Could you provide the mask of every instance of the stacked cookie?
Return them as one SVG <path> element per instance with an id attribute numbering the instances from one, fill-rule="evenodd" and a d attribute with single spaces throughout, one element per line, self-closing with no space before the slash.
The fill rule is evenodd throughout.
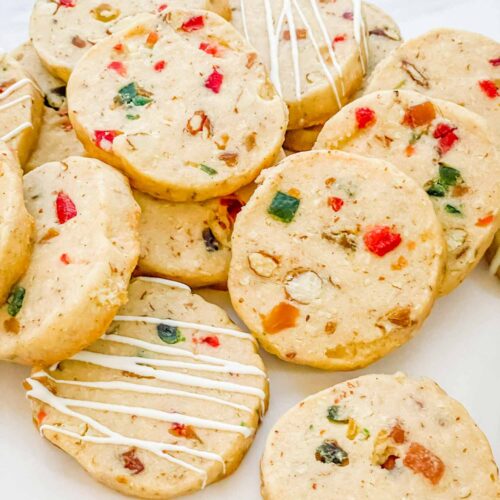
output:
<path id="1" fill-rule="evenodd" d="M 250 445 L 268 404 L 268 381 L 256 342 L 285 361 L 336 371 L 365 367 L 408 341 L 423 324 L 437 297 L 457 287 L 479 262 L 495 235 L 500 197 L 500 166 L 494 141 L 498 119 L 498 43 L 475 35 L 440 30 L 403 44 L 396 22 L 377 7 L 360 1 L 272 0 L 158 0 L 100 3 L 94 0 L 36 0 L 31 21 L 31 40 L 1 60 L 7 79 L 0 86 L 0 203 L 6 216 L 0 220 L 0 359 L 35 366 L 25 385 L 41 435 L 71 455 L 98 480 L 122 493 L 147 498 L 168 498 L 198 490 L 235 471 Z M 263 461 L 263 496 L 282 499 L 295 490 L 301 499 L 326 489 L 350 495 L 357 473 L 372 479 L 355 494 L 377 496 L 384 492 L 430 497 L 438 491 L 444 499 L 466 490 L 483 497 L 499 490 L 490 449 L 464 410 L 428 382 L 417 382 L 399 376 L 362 378 L 313 397 L 283 418 L 271 435 Z M 426 417 L 450 426 L 459 438 L 477 439 L 481 446 L 480 473 L 473 482 L 461 461 L 450 466 L 453 447 L 431 441 L 439 434 L 438 423 L 423 433 L 411 413 L 411 404 L 442 408 Z M 189 287 L 228 287 L 233 307 L 252 333 L 242 332 L 221 309 L 193 293 Z M 451 53 L 449 69 L 435 62 L 436 38 Z M 321 479 L 334 463 L 347 474 L 331 482 Z M 296 486 L 289 470 L 300 465 L 308 481 Z M 391 409 L 382 415 L 379 394 L 391 393 Z M 316 409 L 319 404 L 333 426 L 327 430 Z M 303 407 L 317 420 L 306 430 Z M 444 75 L 453 75 L 462 86 L 450 85 Z M 300 152 L 284 158 L 283 147 Z"/>

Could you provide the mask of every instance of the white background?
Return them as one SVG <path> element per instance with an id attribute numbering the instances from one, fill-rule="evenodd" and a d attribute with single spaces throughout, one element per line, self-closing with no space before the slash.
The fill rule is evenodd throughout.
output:
<path id="1" fill-rule="evenodd" d="M 353 373 L 328 373 L 289 365 L 264 354 L 271 381 L 271 406 L 254 444 L 238 471 L 229 478 L 189 498 L 211 500 L 247 500 L 259 498 L 259 461 L 268 431 L 281 414 L 305 397 L 340 381 L 367 373 L 404 371 L 415 376 L 427 376 L 433 378 L 451 395 L 463 403 L 489 439 L 498 463 L 500 457 L 500 282 L 489 275 L 484 261 L 466 283 L 450 295 L 440 300 L 419 335 L 392 355 L 364 370 Z M 95 482 L 70 458 L 38 436 L 31 422 L 31 416 L 21 385 L 23 378 L 29 373 L 28 368 L 0 363 L 0 496 L 7 500 L 64 500 L 72 498 L 103 500 L 123 498 Z M 476 31 L 497 39 L 500 32 L 500 0 L 371 0 L 391 14 L 400 25 L 405 38 L 410 38 L 433 28 L 445 26 Z M 28 21 L 32 0 L 1 0 L 0 47 L 7 51 L 28 38 Z M 210 296 L 224 300 L 223 293 Z"/>

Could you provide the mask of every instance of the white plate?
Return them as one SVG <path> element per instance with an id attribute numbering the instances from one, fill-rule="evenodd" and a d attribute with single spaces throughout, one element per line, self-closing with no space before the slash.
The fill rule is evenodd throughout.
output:
<path id="1" fill-rule="evenodd" d="M 451 395 L 463 403 L 489 439 L 498 462 L 500 462 L 500 360 L 500 282 L 489 275 L 484 261 L 468 280 L 452 294 L 440 300 L 418 336 L 393 354 L 364 370 L 350 373 L 329 373 L 289 365 L 265 354 L 264 359 L 269 370 L 271 383 L 271 406 L 255 442 L 239 469 L 229 478 L 189 498 L 209 500 L 250 500 L 260 498 L 259 462 L 267 433 L 274 423 L 285 411 L 305 397 L 343 380 L 368 373 L 392 373 L 400 370 L 415 376 L 427 376 L 433 378 Z M 99 500 L 124 498 L 95 482 L 68 456 L 39 437 L 31 421 L 31 416 L 21 385 L 23 379 L 29 372 L 28 368 L 1 363 L 0 368 L 1 401 L 0 406 L 0 497 L 8 500 L 45 500 L 77 498 Z M 479 32 L 497 38 L 500 21 L 500 0 L 373 0 L 392 15 L 399 22 L 406 40 L 435 27 L 448 26 Z M 28 38 L 28 22 L 32 0 L 0 0 L 2 11 L 0 19 L 0 47 L 9 50 Z M 206 296 L 227 306 L 225 294 L 209 291 Z"/>

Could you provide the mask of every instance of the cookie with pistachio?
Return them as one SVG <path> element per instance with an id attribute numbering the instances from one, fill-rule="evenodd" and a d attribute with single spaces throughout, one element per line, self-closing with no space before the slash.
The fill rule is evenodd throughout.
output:
<path id="1" fill-rule="evenodd" d="M 360 0 L 337 0 L 333 2 L 314 0 L 230 0 L 232 11 L 232 22 L 261 55 L 269 70 L 274 86 L 288 105 L 290 116 L 288 128 L 294 130 L 323 123 L 339 109 L 361 85 L 368 66 L 368 53 L 366 25 Z"/>
<path id="2" fill-rule="evenodd" d="M 4 303 L 9 298 L 10 303 L 8 307 L 15 308 L 15 303 L 17 299 L 13 296 L 9 297 L 10 289 L 22 275 L 28 266 L 31 253 L 33 230 L 33 220 L 25 207 L 22 180 L 22 171 L 13 153 L 4 143 L 0 143 L 0 305 Z"/>
<path id="3" fill-rule="evenodd" d="M 367 71 L 361 87 L 353 97 L 353 99 L 363 94 L 371 76 L 375 68 L 385 57 L 402 43 L 402 37 L 398 25 L 392 17 L 377 6 L 367 2 L 363 2 L 363 10 L 365 22 L 367 27 L 369 56 Z M 316 126 L 294 130 L 287 131 L 284 147 L 292 151 L 298 152 L 305 151 L 312 149 L 324 124 L 316 125 Z"/>
<path id="4" fill-rule="evenodd" d="M 25 164 L 37 142 L 43 114 L 43 94 L 33 79 L 13 57 L 0 51 L 0 142 L 5 142 L 17 155 L 22 167 Z"/>
<path id="5" fill-rule="evenodd" d="M 212 10 L 227 18 L 230 16 L 227 0 L 108 0 L 104 2 L 97 0 L 36 0 L 33 9 L 30 26 L 30 36 L 38 53 L 44 64 L 55 77 L 68 81 L 72 71 L 79 60 L 94 45 L 114 32 L 118 31 L 133 17 L 144 13 L 167 12 L 172 8 L 187 8 Z"/>
<path id="6" fill-rule="evenodd" d="M 265 500 L 282 500 L 293 490 L 295 498 L 310 499 L 341 498 L 370 499 L 398 499 L 405 498 L 443 500 L 473 498 L 494 500 L 500 498 L 498 471 L 489 443 L 463 406 L 449 396 L 434 382 L 428 379 L 412 379 L 399 372 L 394 375 L 368 375 L 341 383 L 309 397 L 287 412 L 270 431 L 261 463 L 262 495 Z"/>
<path id="7" fill-rule="evenodd" d="M 45 164 L 24 176 L 24 195 L 27 208 L 35 221 L 35 242 L 28 269 L 12 288 L 8 302 L 0 308 L 0 359 L 22 363 L 48 365 L 73 354 L 91 343 L 105 331 L 119 308 L 126 300 L 128 283 L 139 254 L 139 244 L 137 231 L 139 212 L 126 178 L 114 169 L 95 159 L 71 157 L 64 161 Z"/>
<path id="8" fill-rule="evenodd" d="M 177 280 L 194 287 L 199 287 L 215 285 L 226 286 L 227 278 L 231 256 L 231 236 L 236 218 L 254 190 L 254 186 L 250 185 L 230 195 L 201 202 L 176 203 L 157 199 L 135 190 L 134 196 L 141 209 L 139 232 L 141 251 L 137 271 L 140 275 L 155 276 Z"/>
<path id="9" fill-rule="evenodd" d="M 430 311 L 443 275 L 445 247 L 442 231 L 428 196 L 415 182 L 390 163 L 335 151 L 314 151 L 292 155 L 261 177 L 262 183 L 237 218 L 232 240 L 233 252 L 228 283 L 232 304 L 244 322 L 257 337 L 264 348 L 286 361 L 335 370 L 345 370 L 363 367 L 385 355 L 408 340 L 419 328 Z"/>
<path id="10" fill-rule="evenodd" d="M 140 498 L 171 498 L 196 491 L 232 473 L 238 466 L 253 440 L 268 399 L 268 384 L 265 369 L 252 336 L 239 330 L 222 309 L 191 293 L 187 286 L 155 278 L 141 278 L 131 282 L 128 305 L 122 307 L 106 334 L 85 350 L 47 370 L 35 370 L 25 384 L 32 406 L 35 423 L 44 437 L 74 458 L 97 480 L 122 493 Z"/>
<path id="11" fill-rule="evenodd" d="M 316 144 L 315 149 L 336 149 L 390 161 L 412 178 L 424 189 L 433 203 L 437 215 L 443 227 L 448 251 L 445 277 L 440 289 L 441 294 L 450 292 L 463 281 L 481 259 L 491 242 L 498 226 L 498 213 L 500 209 L 500 163 L 495 144 L 484 121 L 477 115 L 454 103 L 430 98 L 412 91 L 381 91 L 366 95 L 350 104 L 325 124 Z"/>
<path id="12" fill-rule="evenodd" d="M 369 83 L 367 91 L 400 89 L 413 90 L 431 97 L 451 101 L 479 114 L 486 120 L 496 143 L 500 143 L 500 43 L 482 35 L 458 30 L 441 28 L 434 30 L 406 42 L 394 51 L 378 66 Z"/>
<path id="13" fill-rule="evenodd" d="M 89 153 L 124 171 L 135 188 L 157 198 L 173 201 L 200 201 L 230 194 L 252 181 L 262 169 L 271 165 L 281 150 L 287 119 L 286 107 L 270 82 L 264 66 L 253 49 L 227 21 L 209 11 L 176 10 L 160 16 L 147 16 L 92 48 L 79 63 L 68 86 L 70 118 L 80 139 Z"/>
<path id="14" fill-rule="evenodd" d="M 11 54 L 33 78 L 44 94 L 44 110 L 42 123 L 37 144 L 24 167 L 24 171 L 28 172 L 39 166 L 52 161 L 56 161 L 71 156 L 80 156 L 84 154 L 84 148 L 77 138 L 69 119 L 66 98 L 66 83 L 50 74 L 43 65 L 31 42 L 26 42 L 14 50 Z"/>

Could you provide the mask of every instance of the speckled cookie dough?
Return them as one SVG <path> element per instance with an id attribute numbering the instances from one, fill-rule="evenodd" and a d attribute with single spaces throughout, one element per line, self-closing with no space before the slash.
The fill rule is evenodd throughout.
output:
<path id="1" fill-rule="evenodd" d="M 15 49 L 11 54 L 33 78 L 44 94 L 44 110 L 43 119 L 37 144 L 24 167 L 24 171 L 28 172 L 39 166 L 52 161 L 57 161 L 72 156 L 84 156 L 84 148 L 77 138 L 68 117 L 66 97 L 66 83 L 52 76 L 44 67 L 31 42 L 27 42 Z"/>
<path id="2" fill-rule="evenodd" d="M 373 72 L 376 67 L 385 57 L 402 43 L 402 37 L 398 26 L 394 19 L 381 9 L 372 4 L 363 1 L 363 9 L 368 35 L 369 60 L 368 61 L 367 71 L 361 87 L 351 99 L 355 99 L 363 94 Z M 312 149 L 323 126 L 323 124 L 312 127 L 294 130 L 289 130 L 286 135 L 284 147 L 295 152 L 307 151 Z"/>
<path id="3" fill-rule="evenodd" d="M 497 144 L 500 142 L 500 43 L 479 34 L 449 29 L 438 29 L 406 42 L 394 51 L 378 66 L 371 79 L 367 91 L 401 89 L 414 90 L 431 97 L 451 101 L 479 114 L 485 118 Z"/>
<path id="4" fill-rule="evenodd" d="M 450 292 L 463 281 L 481 259 L 491 242 L 498 226 L 498 214 L 500 207 L 500 163 L 495 144 L 484 121 L 478 115 L 450 102 L 430 98 L 416 92 L 400 90 L 375 92 L 362 97 L 346 107 L 326 124 L 318 138 L 315 149 L 339 149 L 349 152 L 390 161 L 417 182 L 427 193 L 433 203 L 438 217 L 443 227 L 448 249 L 447 266 L 444 281 L 440 289 L 441 294 Z"/>
<path id="5" fill-rule="evenodd" d="M 5 144 L 0 142 L 0 304 L 4 304 L 14 283 L 20 278 L 27 268 L 31 254 L 33 230 L 33 219 L 25 208 L 22 180 L 22 172 L 18 163 L 12 152 Z"/>
<path id="6" fill-rule="evenodd" d="M 34 421 L 43 436 L 77 460 L 95 479 L 124 494 L 144 498 L 170 498 L 196 491 L 230 474 L 236 469 L 252 442 L 268 400 L 268 385 L 266 372 L 252 336 L 238 330 L 222 309 L 191 293 L 186 286 L 163 280 L 143 278 L 132 281 L 129 291 L 129 302 L 120 311 L 106 334 L 87 349 L 45 371 L 36 370 L 24 384 L 32 404 Z"/>
<path id="7" fill-rule="evenodd" d="M 264 59 L 275 87 L 286 102 L 290 111 L 289 129 L 300 129 L 324 122 L 338 110 L 361 85 L 368 65 L 367 33 L 360 0 L 338 0 L 334 2 L 311 0 L 230 0 L 232 11 L 232 22 Z"/>
<path id="8" fill-rule="evenodd" d="M 40 90 L 29 74 L 24 70 L 20 64 L 7 54 L 0 52 L 0 142 L 6 142 L 11 149 L 16 153 L 22 166 L 26 163 L 37 141 L 43 114 L 43 96 Z"/>
<path id="9" fill-rule="evenodd" d="M 423 499 L 444 500 L 469 498 L 491 500 L 500 498 L 498 472 L 489 443 L 462 405 L 450 397 L 435 383 L 428 379 L 411 379 L 400 373 L 393 375 L 370 375 L 347 381 L 309 397 L 287 412 L 270 431 L 261 464 L 262 480 L 262 495 L 265 500 L 281 500 L 289 497 L 290 490 L 299 499 L 352 498 L 357 500 L 388 499 Z"/>
<path id="10" fill-rule="evenodd" d="M 230 194 L 253 181 L 262 169 L 272 165 L 282 146 L 287 119 L 286 107 L 277 94 L 269 80 L 265 68 L 254 51 L 228 22 L 209 11 L 173 11 L 163 16 L 149 16 L 97 45 L 80 61 L 68 85 L 70 118 L 80 139 L 90 154 L 124 171 L 135 188 L 157 198 L 173 201 L 200 201 Z"/>
<path id="11" fill-rule="evenodd" d="M 79 60 L 91 47 L 111 34 L 123 28 L 134 16 L 146 13 L 165 13 L 174 8 L 203 9 L 212 10 L 225 17 L 230 18 L 230 12 L 227 0 L 110 0 L 103 2 L 99 0 L 36 0 L 31 17 L 30 34 L 36 50 L 40 56 L 44 64 L 54 76 L 67 82 L 72 71 Z"/>
<path id="12" fill-rule="evenodd" d="M 228 286 L 234 308 L 265 349 L 286 361 L 337 370 L 360 368 L 380 358 L 405 342 L 416 332 L 430 311 L 443 275 L 445 245 L 440 226 L 428 196 L 415 182 L 390 163 L 335 151 L 315 151 L 292 155 L 262 176 L 262 183 L 238 216 L 232 238 L 233 250 Z"/>
<path id="13" fill-rule="evenodd" d="M 175 203 L 153 198 L 138 191 L 134 192 L 135 199 L 142 209 L 139 231 L 141 250 L 137 273 L 142 275 L 155 276 L 177 280 L 194 287 L 199 287 L 216 285 L 225 287 L 231 258 L 231 236 L 236 218 L 256 187 L 250 185 L 229 196 L 196 203 Z"/>
<path id="14" fill-rule="evenodd" d="M 77 157 L 71 157 L 62 162 L 50 163 L 37 168 L 24 177 L 24 195 L 27 208 L 35 220 L 35 243 L 28 270 L 11 290 L 8 303 L 0 308 L 0 359 L 22 363 L 48 365 L 72 355 L 94 341 L 105 331 L 119 308 L 126 301 L 129 279 L 139 256 L 138 225 L 139 209 L 134 200 L 127 181 L 120 173 L 97 160 Z"/>

